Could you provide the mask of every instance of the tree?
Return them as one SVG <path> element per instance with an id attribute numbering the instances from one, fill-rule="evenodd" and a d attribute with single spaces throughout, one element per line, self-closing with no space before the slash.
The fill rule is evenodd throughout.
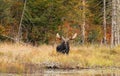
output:
<path id="1" fill-rule="evenodd" d="M 83 5 L 83 18 L 82 31 L 82 42 L 84 45 L 85 41 L 85 29 L 86 22 L 85 18 L 86 20 L 85 11 L 85 2 L 86 4 L 85 0 L 82 1 Z"/>
<path id="2" fill-rule="evenodd" d="M 103 21 L 104 31 L 104 43 L 106 46 L 106 0 L 103 0 L 104 6 L 103 8 L 104 10 L 103 20 L 104 19 Z"/>
<path id="3" fill-rule="evenodd" d="M 18 32 L 18 37 L 16 41 L 19 42 L 21 41 L 22 35 L 22 23 L 25 11 L 27 2 L 27 0 L 25 0 L 24 5 L 23 12 L 22 10 L 22 15 L 20 21 Z"/>
<path id="4" fill-rule="evenodd" d="M 5 31 L 0 34 L 3 35 L 14 40 L 18 39 L 18 41 L 29 42 L 35 44 L 47 43 L 51 43 L 55 38 L 56 33 L 59 32 L 62 34 L 67 33 L 64 35 L 69 35 L 74 33 L 76 32 L 78 33 L 78 37 L 77 42 L 85 44 L 84 43 L 87 41 L 95 41 L 96 43 L 100 42 L 103 38 L 105 39 L 104 41 L 108 40 L 108 33 L 110 38 L 110 36 L 109 31 L 110 33 L 111 17 L 112 17 L 111 13 L 111 9 L 110 0 L 106 0 L 105 5 L 107 7 L 104 7 L 104 1 L 98 0 L 79 0 L 81 1 L 75 0 L 28 0 L 26 4 L 25 0 L 1 0 L 0 3 L 2 6 L 6 5 L 4 6 L 6 7 L 0 7 L 0 14 L 1 12 L 0 18 L 2 29 Z M 118 40 L 116 42 L 120 43 L 119 38 L 120 38 L 118 30 L 120 30 L 118 27 L 119 27 L 119 14 L 118 16 L 119 10 L 119 0 L 117 0 L 116 13 L 117 17 L 113 19 L 115 20 L 117 25 L 114 28 L 114 37 L 113 42 L 114 40 L 114 44 L 116 39 Z M 104 9 L 104 15 L 103 12 L 103 7 L 107 9 Z M 101 33 L 98 33 L 98 29 L 99 31 Z M 104 26 L 102 26 L 103 24 L 104 21 Z M 103 18 L 104 16 L 104 20 Z"/>
<path id="5" fill-rule="evenodd" d="M 119 15 L 120 2 L 119 0 L 112 0 L 112 21 L 111 32 L 112 30 L 111 35 L 111 47 L 115 46 L 120 45 L 120 24 L 119 26 L 120 13 Z"/>

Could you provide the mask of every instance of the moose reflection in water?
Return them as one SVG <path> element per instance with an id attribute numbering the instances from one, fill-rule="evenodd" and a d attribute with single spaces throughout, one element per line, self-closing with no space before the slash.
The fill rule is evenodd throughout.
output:
<path id="1" fill-rule="evenodd" d="M 69 45 L 69 41 L 75 39 L 77 35 L 77 33 L 74 34 L 73 37 L 69 38 L 65 38 L 62 36 L 61 36 L 57 33 L 56 37 L 61 40 L 62 40 L 61 44 L 56 47 L 56 51 L 64 54 L 69 54 L 70 46 Z"/>

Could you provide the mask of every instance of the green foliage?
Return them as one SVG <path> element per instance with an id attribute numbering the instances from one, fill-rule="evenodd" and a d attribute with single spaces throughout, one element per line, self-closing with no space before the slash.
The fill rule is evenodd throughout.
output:
<path id="1" fill-rule="evenodd" d="M 0 23 L 1 25 L 5 25 L 7 21 L 8 23 L 9 19 L 8 21 L 9 18 L 8 16 L 9 14 L 9 5 L 10 7 L 9 3 L 5 2 L 7 1 L 1 0 L 0 1 Z"/>
<path id="2" fill-rule="evenodd" d="M 30 41 L 32 39 L 36 41 L 38 40 L 39 41 L 43 43 L 46 42 L 48 42 L 48 40 L 55 36 L 56 32 L 58 32 L 58 30 L 59 26 L 63 24 L 64 20 L 67 21 L 73 21 L 78 22 L 81 16 L 81 13 L 79 16 L 80 11 L 79 10 L 80 2 L 72 0 L 68 1 L 64 0 L 63 1 L 47 0 L 39 1 L 41 0 L 36 0 L 34 1 L 30 0 L 27 2 L 27 6 L 25 15 L 24 19 L 23 24 L 27 29 L 29 31 L 29 35 L 32 37 L 28 37 L 31 39 L 27 39 Z M 34 35 L 38 37 L 37 39 L 32 36 L 33 35 Z M 27 28 L 30 27 L 31 29 Z M 35 29 L 36 31 L 36 32 L 34 31 Z M 34 28 L 35 27 L 37 28 Z M 35 32 L 32 32 L 33 31 Z"/>
<path id="3" fill-rule="evenodd" d="M 103 0 L 90 0 L 88 1 L 89 3 L 89 8 L 91 12 L 93 15 L 92 20 L 93 24 L 100 25 L 104 24 L 103 23 Z M 111 20 L 110 21 L 111 17 L 111 0 L 106 0 L 106 10 L 107 20 L 108 24 L 109 24 Z"/>
<path id="4" fill-rule="evenodd" d="M 87 41 L 90 43 L 95 43 L 100 42 L 102 38 L 102 34 L 101 29 L 100 27 L 96 26 L 96 28 L 91 29 L 89 33 L 88 34 Z"/>
<path id="5" fill-rule="evenodd" d="M 89 33 L 88 38 L 88 42 L 93 43 L 91 42 L 96 42 L 98 35 L 99 32 L 98 32 L 94 30 L 93 30 Z"/>
<path id="6" fill-rule="evenodd" d="M 69 28 L 65 28 L 61 26 L 67 22 L 70 23 L 70 27 L 77 27 L 76 30 L 79 35 L 78 36 L 77 42 L 81 42 L 81 29 L 82 31 L 81 25 L 83 25 L 83 5 L 82 0 L 81 1 L 75 0 L 27 0 L 27 4 L 25 10 L 25 12 L 22 23 L 22 40 L 25 42 L 37 43 L 38 44 L 45 43 L 49 43 L 53 40 L 55 40 L 55 36 L 57 32 L 64 34 L 64 28 L 67 32 L 71 33 L 70 32 L 74 33 L 71 31 L 67 31 Z M 24 5 L 24 0 L 0 0 L 0 6 L 1 4 L 0 11 L 0 23 L 3 27 L 4 25 L 4 33 L 8 36 L 15 38 L 16 38 L 18 34 L 18 30 L 20 22 L 23 9 Z M 89 29 L 90 30 L 96 26 L 93 25 L 102 25 L 103 21 L 102 23 L 103 14 L 102 11 L 103 6 L 103 2 L 98 0 L 86 0 L 86 4 L 84 5 L 85 9 L 86 20 L 86 24 L 85 29 L 86 27 L 86 33 L 89 33 Z M 99 39 L 98 38 L 98 29 L 90 31 L 93 32 L 87 35 L 89 36 L 87 36 L 90 42 L 97 41 L 101 40 Z M 110 23 L 110 17 L 111 19 L 110 12 L 110 2 L 111 1 L 107 0 L 107 19 L 109 23 L 108 24 Z M 100 28 L 99 32 L 103 31 Z M 89 27 L 90 25 L 90 28 Z"/>

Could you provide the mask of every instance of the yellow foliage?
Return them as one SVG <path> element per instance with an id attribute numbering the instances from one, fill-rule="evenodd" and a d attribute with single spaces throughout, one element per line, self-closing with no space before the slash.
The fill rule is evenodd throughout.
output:
<path id="1" fill-rule="evenodd" d="M 70 51 L 69 55 L 65 55 L 58 53 L 55 51 L 55 47 L 53 47 L 49 45 L 42 45 L 38 47 L 34 47 L 30 45 L 24 44 L 15 44 L 5 43 L 1 43 L 0 46 L 0 72 L 10 72 L 10 71 L 19 73 L 23 72 L 26 67 L 26 66 L 23 65 L 23 63 L 26 64 L 38 64 L 42 65 L 39 67 L 46 67 L 50 65 L 55 65 L 60 68 L 80 68 L 97 67 L 109 67 L 114 66 L 118 67 L 120 66 L 120 62 L 119 54 L 120 54 L 119 50 L 120 48 L 118 47 L 111 49 L 109 47 L 101 46 L 90 45 L 88 46 L 72 46 Z M 10 68 L 14 68 L 16 70 L 14 70 Z"/>
<path id="2" fill-rule="evenodd" d="M 5 30 L 5 29 L 1 24 L 0 26 L 0 34 L 2 34 Z"/>

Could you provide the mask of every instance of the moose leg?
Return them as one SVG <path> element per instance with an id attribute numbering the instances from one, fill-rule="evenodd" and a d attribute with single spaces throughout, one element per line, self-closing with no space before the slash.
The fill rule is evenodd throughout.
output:
<path id="1" fill-rule="evenodd" d="M 66 51 L 66 54 L 69 54 L 69 51 Z"/>
<path id="2" fill-rule="evenodd" d="M 61 49 L 60 46 L 57 46 L 56 51 L 59 52 L 60 52 Z"/>
<path id="3" fill-rule="evenodd" d="M 68 54 L 69 54 L 69 50 L 70 50 L 68 46 L 65 50 L 65 53 Z"/>

